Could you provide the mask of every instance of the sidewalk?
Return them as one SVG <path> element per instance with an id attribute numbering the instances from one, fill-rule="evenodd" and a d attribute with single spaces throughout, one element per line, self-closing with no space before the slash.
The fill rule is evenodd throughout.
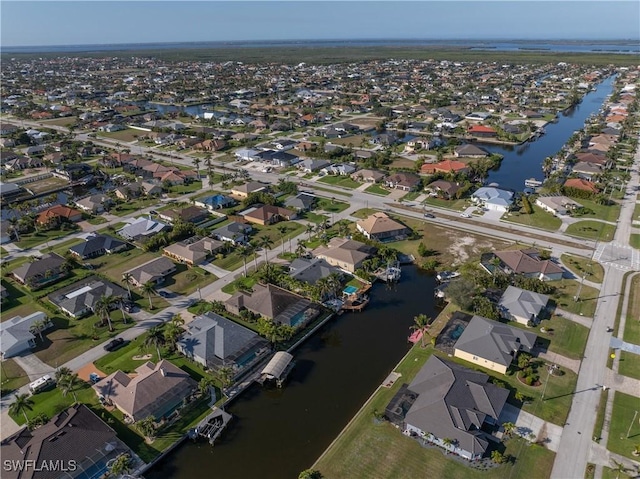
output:
<path id="1" fill-rule="evenodd" d="M 557 308 L 556 307 L 555 314 L 561 316 L 562 316 L 572 321 L 582 325 L 588 328 L 591 328 L 593 322 L 593 318 L 583 316 L 573 313 Z"/>

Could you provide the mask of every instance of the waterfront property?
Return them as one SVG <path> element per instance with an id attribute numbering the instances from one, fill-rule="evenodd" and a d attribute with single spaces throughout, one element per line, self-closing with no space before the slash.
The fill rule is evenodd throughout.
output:
<path id="1" fill-rule="evenodd" d="M 402 429 L 404 434 L 424 439 L 470 460 L 479 459 L 487 453 L 492 442 L 499 442 L 491 433 L 498 427 L 497 422 L 509 394 L 508 390 L 489 383 L 487 374 L 468 369 L 435 356 L 431 356 L 409 385 L 403 385 L 386 407 L 385 414 L 388 419 Z"/>
<path id="2" fill-rule="evenodd" d="M 351 273 L 360 268 L 363 262 L 373 256 L 377 249 L 360 242 L 343 238 L 335 237 L 330 240 L 327 246 L 321 246 L 313 250 L 312 254 L 316 257 L 324 259 L 330 264 Z"/>
<path id="3" fill-rule="evenodd" d="M 123 299 L 127 297 L 127 291 L 123 288 L 99 277 L 92 276 L 56 291 L 49 295 L 49 300 L 66 314 L 74 318 L 80 318 L 95 311 L 95 307 L 102 296 Z M 117 307 L 114 302 L 112 309 Z"/>
<path id="4" fill-rule="evenodd" d="M 3 360 L 18 355 L 35 347 L 36 345 L 36 334 L 43 332 L 52 327 L 53 323 L 50 321 L 45 313 L 39 311 L 25 317 L 17 316 L 0 323 L 0 353 Z"/>
<path id="5" fill-rule="evenodd" d="M 535 204 L 551 214 L 558 215 L 567 215 L 573 210 L 582 206 L 581 204 L 563 195 L 557 196 L 541 196 L 536 199 Z"/>
<path id="6" fill-rule="evenodd" d="M 328 277 L 332 274 L 337 274 L 342 275 L 342 271 L 328 263 L 327 261 L 321 258 L 315 258 L 311 259 L 303 258 L 296 258 L 289 267 L 289 275 L 296 280 L 304 282 L 312 285 L 316 284 L 318 280 Z"/>
<path id="7" fill-rule="evenodd" d="M 268 341 L 262 338 L 254 332 L 237 323 L 212 312 L 208 312 L 197 317 L 187 325 L 187 330 L 177 343 L 177 347 L 180 352 L 205 367 L 215 371 L 223 367 L 232 367 L 235 376 L 239 375 L 265 356 L 270 350 Z"/>
<path id="8" fill-rule="evenodd" d="M 376 212 L 368 217 L 357 222 L 356 227 L 363 235 L 369 239 L 381 241 L 390 241 L 403 239 L 412 232 L 410 229 L 401 223 L 391 218 L 385 212 Z"/>
<path id="9" fill-rule="evenodd" d="M 13 464 L 27 464 L 26 468 L 3 467 L 2 477 L 8 479 L 45 479 L 63 477 L 68 478 L 91 479 L 104 476 L 108 472 L 110 463 L 119 455 L 125 453 L 131 454 L 130 450 L 117 436 L 115 431 L 95 414 L 85 404 L 76 404 L 54 416 L 50 421 L 38 428 L 31 430 L 25 427 L 1 442 L 0 451 L 3 461 L 9 461 Z M 28 465 L 33 463 L 34 467 L 29 469 Z"/>
<path id="10" fill-rule="evenodd" d="M 508 211 L 513 203 L 513 199 L 514 195 L 513 192 L 493 187 L 481 187 L 472 194 L 471 200 L 478 205 L 488 209 L 487 210 L 504 212 Z"/>
<path id="11" fill-rule="evenodd" d="M 557 280 L 562 279 L 564 272 L 562 268 L 549 259 L 542 259 L 538 250 L 529 247 L 529 249 L 517 250 L 499 251 L 483 254 L 481 258 L 480 264 L 488 273 L 492 274 L 497 269 L 506 274 L 520 274 L 526 277 L 537 278 L 544 281 Z"/>
<path id="12" fill-rule="evenodd" d="M 550 298 L 546 295 L 519 288 L 509 285 L 498 302 L 498 306 L 501 316 L 506 319 L 515 321 L 521 324 L 537 324 L 540 320 L 540 315 L 544 312 Z"/>
<path id="13" fill-rule="evenodd" d="M 507 370 L 520 351 L 530 353 L 534 346 L 537 338 L 535 334 L 479 316 L 473 316 L 454 345 L 454 356 L 494 371 L 506 374 Z"/>
<path id="14" fill-rule="evenodd" d="M 157 421 L 174 413 L 195 390 L 197 383 L 185 372 L 168 361 L 162 360 L 157 363 L 147 362 L 136 368 L 136 375 L 132 377 L 119 370 L 108 376 L 92 386 L 103 403 L 115 405 L 132 422 L 152 416 Z"/>

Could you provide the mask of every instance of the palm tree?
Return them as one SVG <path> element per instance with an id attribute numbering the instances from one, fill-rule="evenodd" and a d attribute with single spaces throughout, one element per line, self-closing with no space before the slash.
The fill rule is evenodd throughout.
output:
<path id="1" fill-rule="evenodd" d="M 305 233 L 306 232 L 308 234 L 308 238 L 309 242 L 311 238 L 311 234 L 315 231 L 315 226 L 312 224 L 307 224 Z"/>
<path id="2" fill-rule="evenodd" d="M 497 464 L 501 464 L 505 461 L 505 457 L 504 456 L 501 452 L 497 450 L 493 450 L 491 453 L 491 458 L 493 462 Z"/>
<path id="3" fill-rule="evenodd" d="M 111 296 L 102 295 L 96 303 L 94 307 L 94 311 L 102 320 L 102 324 L 108 323 L 110 333 L 113 332 L 113 324 L 112 326 L 110 315 L 112 307 L 115 301 L 115 297 L 110 295 Z"/>
<path id="4" fill-rule="evenodd" d="M 443 438 L 442 441 L 443 444 L 447 450 L 454 444 L 454 440 L 450 438 Z"/>
<path id="5" fill-rule="evenodd" d="M 298 243 L 297 247 L 296 248 L 295 253 L 297 257 L 301 257 L 305 255 L 307 252 L 306 248 L 305 247 L 302 243 Z"/>
<path id="6" fill-rule="evenodd" d="M 204 396 L 205 395 L 209 392 L 209 388 L 214 386 L 214 383 L 212 379 L 207 377 L 203 377 L 199 382 L 198 385 L 198 389 L 200 394 Z"/>
<path id="7" fill-rule="evenodd" d="M 338 230 L 339 234 L 341 237 L 345 237 L 347 236 L 349 232 L 349 228 L 347 223 L 345 222 L 340 222 L 338 225 Z"/>
<path id="8" fill-rule="evenodd" d="M 420 314 L 414 317 L 414 323 L 411 327 L 412 330 L 418 331 L 422 332 L 421 342 L 421 346 L 424 348 L 425 347 L 424 338 L 426 334 L 426 330 L 431 320 L 432 319 L 424 314 Z"/>
<path id="9" fill-rule="evenodd" d="M 155 439 L 156 424 L 154 416 L 149 416 L 145 418 L 136 422 L 134 425 L 139 432 L 143 434 L 148 441 L 151 442 Z"/>
<path id="10" fill-rule="evenodd" d="M 269 263 L 268 256 L 268 250 L 272 250 L 273 241 L 270 237 L 266 236 L 261 236 L 263 237 L 258 238 L 258 243 L 259 247 L 263 248 L 267 251 L 265 251 L 265 260 L 268 265 Z"/>
<path id="11" fill-rule="evenodd" d="M 177 313 L 173 314 L 171 322 L 176 325 L 179 326 L 181 326 L 185 324 L 185 320 L 184 319 L 180 313 Z"/>
<path id="12" fill-rule="evenodd" d="M 109 467 L 109 474 L 115 477 L 120 477 L 121 475 L 125 475 L 132 471 L 133 462 L 131 457 L 129 453 L 121 453 L 112 461 Z"/>
<path id="13" fill-rule="evenodd" d="M 149 307 L 152 311 L 153 310 L 153 306 L 152 302 L 151 295 L 156 293 L 155 287 L 155 283 L 151 281 L 147 281 L 147 282 L 143 284 L 141 289 L 143 293 L 148 295 L 149 303 Z"/>
<path id="14" fill-rule="evenodd" d="M 248 256 L 252 253 L 250 247 L 244 245 L 240 245 L 236 250 L 239 256 L 243 259 L 244 275 L 246 278 L 247 274 L 246 261 Z"/>
<path id="15" fill-rule="evenodd" d="M 511 437 L 513 433 L 514 433 L 516 429 L 516 425 L 514 423 L 510 422 L 506 422 L 502 424 L 502 426 L 504 433 L 509 437 Z"/>
<path id="16" fill-rule="evenodd" d="M 224 366 L 219 368 L 216 375 L 221 384 L 223 390 L 227 388 L 233 383 L 234 372 L 233 368 L 228 366 Z"/>
<path id="17" fill-rule="evenodd" d="M 165 342 L 169 347 L 171 351 L 174 351 L 179 337 L 184 331 L 179 325 L 172 321 L 172 322 L 168 323 L 164 331 L 163 337 Z"/>
<path id="18" fill-rule="evenodd" d="M 619 479 L 620 475 L 620 474 L 624 474 L 626 473 L 628 469 L 624 464 L 624 463 L 619 462 L 614 459 L 611 459 L 611 463 L 612 462 L 614 467 L 612 468 L 616 473 L 616 479 Z"/>
<path id="19" fill-rule="evenodd" d="M 41 342 L 43 342 L 43 338 L 42 333 L 47 327 L 47 321 L 43 320 L 37 320 L 32 323 L 32 324 L 30 328 L 30 332 L 34 334 L 38 334 L 40 338 Z"/>
<path id="20" fill-rule="evenodd" d="M 155 347 L 156 349 L 158 361 L 161 361 L 160 346 L 165 343 L 165 337 L 162 330 L 159 326 L 155 326 L 150 328 L 141 346 L 142 348 L 147 349 L 151 347 Z"/>
<path id="21" fill-rule="evenodd" d="M 127 288 L 128 294 L 128 298 L 131 299 L 131 295 L 130 286 L 133 282 L 133 277 L 131 273 L 125 272 L 127 273 L 123 273 L 121 282 L 125 284 Z"/>
<path id="22" fill-rule="evenodd" d="M 199 167 L 202 162 L 199 158 L 194 158 L 192 162 L 196 169 L 197 177 L 198 181 L 200 181 Z"/>
<path id="23" fill-rule="evenodd" d="M 56 382 L 58 382 L 65 376 L 73 374 L 73 371 L 69 368 L 64 366 L 60 366 L 55 372 L 55 378 Z"/>
<path id="24" fill-rule="evenodd" d="M 281 234 L 282 246 L 282 253 L 284 253 L 284 236 L 287 231 L 287 227 L 284 225 L 279 225 L 277 228 L 278 232 Z"/>
<path id="25" fill-rule="evenodd" d="M 125 302 L 123 299 L 124 298 L 119 297 L 117 301 L 118 306 L 120 309 L 123 319 L 123 324 L 126 324 L 127 322 L 127 317 L 124 310 L 124 306 Z"/>
<path id="26" fill-rule="evenodd" d="M 13 415 L 23 414 L 26 422 L 28 422 L 28 418 L 25 411 L 32 411 L 35 403 L 30 397 L 31 396 L 27 393 L 23 394 L 17 394 L 14 401 L 9 408 L 9 412 Z"/>
<path id="27" fill-rule="evenodd" d="M 74 398 L 74 402 L 77 402 L 77 398 L 75 392 L 79 387 L 82 383 L 77 373 L 65 375 L 59 379 L 57 386 L 61 391 L 62 395 L 65 396 L 70 392 Z"/>

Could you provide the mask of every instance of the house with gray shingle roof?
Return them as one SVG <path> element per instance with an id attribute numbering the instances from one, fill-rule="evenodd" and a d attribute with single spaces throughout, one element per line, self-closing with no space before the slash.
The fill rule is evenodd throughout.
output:
<path id="1" fill-rule="evenodd" d="M 522 324 L 527 325 L 529 321 L 536 324 L 540 321 L 539 317 L 546 307 L 549 300 L 549 296 L 515 287 L 510 285 L 505 291 L 500 299 L 498 306 L 502 317 L 506 319 L 515 321 Z"/>
<path id="2" fill-rule="evenodd" d="M 329 276 L 334 273 L 342 275 L 341 270 L 331 265 L 325 260 L 321 258 L 315 258 L 311 259 L 303 258 L 296 258 L 291 264 L 289 268 L 289 274 L 292 278 L 305 283 L 313 285 L 319 280 Z"/>
<path id="3" fill-rule="evenodd" d="M 308 211 L 313 207 L 317 200 L 317 196 L 304 192 L 302 192 L 297 194 L 297 195 L 286 200 L 284 204 L 287 208 L 290 208 L 299 211 Z"/>
<path id="4" fill-rule="evenodd" d="M 42 320 L 44 327 L 43 331 L 53 326 L 45 313 L 39 311 L 25 317 L 16 316 L 0 323 L 0 351 L 3 360 L 15 356 L 36 346 L 36 337 L 32 331 L 34 323 Z"/>
<path id="5" fill-rule="evenodd" d="M 167 276 L 175 272 L 175 264 L 168 257 L 158 257 L 143 264 L 122 273 L 124 277 L 125 274 L 131 274 L 132 283 L 136 286 L 141 287 L 146 283 L 151 282 L 158 284 L 162 283 Z"/>
<path id="6" fill-rule="evenodd" d="M 85 238 L 85 242 L 72 246 L 69 250 L 71 253 L 84 260 L 89 258 L 93 258 L 101 256 L 105 254 L 113 254 L 131 247 L 131 245 L 123 241 L 107 235 L 91 234 Z"/>
<path id="7" fill-rule="evenodd" d="M 129 224 L 118 230 L 118 234 L 129 240 L 138 240 L 152 236 L 169 228 L 169 226 L 164 223 L 144 217 L 140 217 L 134 220 L 129 220 Z"/>
<path id="8" fill-rule="evenodd" d="M 95 306 L 102 296 L 111 296 L 115 298 L 123 298 L 127 297 L 127 291 L 121 287 L 101 278 L 94 276 L 93 276 L 72 284 L 49 295 L 48 299 L 62 311 L 66 314 L 74 318 L 80 318 L 95 311 Z M 114 304 L 113 308 L 118 307 Z"/>
<path id="9" fill-rule="evenodd" d="M 66 262 L 64 258 L 54 253 L 44 255 L 39 259 L 32 262 L 28 262 L 15 269 L 11 273 L 16 280 L 32 289 L 37 289 L 47 284 L 55 282 L 67 276 L 67 273 L 63 271 L 62 265 Z"/>
<path id="10" fill-rule="evenodd" d="M 207 368 L 215 370 L 225 366 L 233 368 L 236 376 L 246 370 L 266 355 L 270 350 L 268 341 L 249 329 L 237 323 L 212 312 L 208 312 L 197 317 L 187 325 L 187 330 L 177 344 L 178 350 L 187 357 L 192 359 Z"/>
<path id="11" fill-rule="evenodd" d="M 520 351 L 529 353 L 534 346 L 537 338 L 536 334 L 479 316 L 473 316 L 455 344 L 455 356 L 488 369 L 505 374 L 512 362 Z"/>
<path id="12" fill-rule="evenodd" d="M 483 430 L 483 424 L 496 425 L 509 394 L 508 390 L 489 383 L 489 375 L 466 368 L 433 355 L 428 360 L 409 385 L 403 385 L 386 407 L 385 415 L 408 435 L 424 439 L 470 460 L 478 459 L 484 456 L 492 442 L 499 442 L 496 438 Z"/>

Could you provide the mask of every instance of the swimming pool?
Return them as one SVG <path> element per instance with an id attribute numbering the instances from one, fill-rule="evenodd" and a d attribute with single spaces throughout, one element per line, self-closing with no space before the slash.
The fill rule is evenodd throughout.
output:
<path id="1" fill-rule="evenodd" d="M 358 288 L 356 286 L 350 285 L 343 290 L 343 293 L 350 295 L 353 294 L 358 291 Z"/>
<path id="2" fill-rule="evenodd" d="M 449 334 L 450 338 L 454 340 L 457 340 L 462 334 L 465 328 L 461 325 L 457 325 L 454 330 L 452 330 Z"/>

